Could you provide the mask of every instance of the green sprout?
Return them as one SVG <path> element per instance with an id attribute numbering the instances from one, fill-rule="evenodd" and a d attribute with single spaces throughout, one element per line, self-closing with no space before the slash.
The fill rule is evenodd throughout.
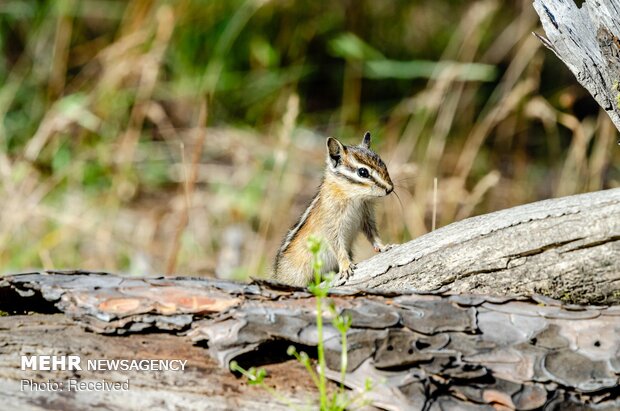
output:
<path id="1" fill-rule="evenodd" d="M 239 372 L 243 375 L 248 379 L 249 384 L 254 385 L 261 385 L 263 382 L 267 374 L 265 369 L 263 368 L 256 369 L 255 367 L 251 367 L 250 369 L 246 370 L 241 367 L 235 360 L 230 363 L 230 368 L 232 371 Z"/>
<path id="2" fill-rule="evenodd" d="M 322 282 L 321 271 L 323 263 L 320 257 L 320 253 L 323 245 L 321 240 L 316 237 L 312 236 L 308 240 L 308 247 L 312 255 L 312 265 L 314 276 L 314 282 L 308 286 L 309 290 L 316 298 L 316 310 L 317 334 L 318 344 L 317 348 L 318 354 L 319 371 L 318 386 L 320 398 L 320 409 L 323 410 L 327 409 L 326 377 L 325 372 L 326 363 L 325 359 L 323 335 L 323 310 L 322 308 L 323 300 L 328 294 L 329 282 Z"/>
<path id="3" fill-rule="evenodd" d="M 297 409 L 290 400 L 279 394 L 277 391 L 265 384 L 264 380 L 267 375 L 266 369 L 262 368 L 258 368 L 252 367 L 247 370 L 242 367 L 235 361 L 231 361 L 229 365 L 230 370 L 234 372 L 238 372 L 247 378 L 249 384 L 259 386 L 266 390 L 271 396 L 286 404 L 292 409 Z"/>
<path id="4" fill-rule="evenodd" d="M 349 313 L 343 314 L 338 314 L 336 311 L 336 306 L 332 303 L 329 307 L 332 314 L 334 316 L 332 320 L 332 325 L 340 332 L 342 349 L 341 352 L 341 386 L 340 384 L 341 391 L 344 391 L 344 384 L 348 362 L 348 356 L 347 333 L 351 326 L 352 322 L 352 319 Z"/>

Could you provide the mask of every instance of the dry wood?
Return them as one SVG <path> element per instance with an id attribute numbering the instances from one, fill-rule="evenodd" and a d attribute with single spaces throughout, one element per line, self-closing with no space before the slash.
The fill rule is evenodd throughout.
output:
<path id="1" fill-rule="evenodd" d="M 579 8 L 573 0 L 534 0 L 533 4 L 540 18 L 547 37 L 538 36 L 546 47 L 550 49 L 564 62 L 584 88 L 588 90 L 598 103 L 608 114 L 616 126 L 620 131 L 620 0 L 585 0 Z"/>
<path id="2" fill-rule="evenodd" d="M 515 295 L 541 294 L 572 303 L 620 303 L 620 188 L 591 193 L 542 201 L 467 219 L 444 227 L 358 264 L 353 276 L 343 284 L 347 287 L 398 292 L 409 290 L 429 290 L 446 289 L 460 293 Z"/>
<path id="3" fill-rule="evenodd" d="M 279 288 L 265 284 L 241 284 L 203 279 L 180 278 L 138 279 L 93 273 L 43 273 L 8 276 L 0 281 L 0 308 L 13 315 L 0 318 L 0 402 L 15 410 L 68 409 L 136 409 L 136 403 L 142 408 L 165 409 L 261 409 L 282 406 L 257 388 L 249 388 L 228 374 L 225 367 L 234 358 L 246 366 L 283 361 L 287 344 L 293 343 L 311 352 L 317 343 L 314 297 L 303 290 Z M 339 311 L 352 315 L 348 349 L 349 365 L 345 385 L 358 391 L 369 377 L 375 385 L 368 397 L 375 406 L 390 410 L 577 409 L 618 409 L 620 405 L 617 388 L 620 375 L 620 307 L 566 306 L 544 297 L 522 298 L 451 295 L 447 293 L 390 295 L 340 291 L 330 297 Z M 182 374 L 122 373 L 99 375 L 80 372 L 52 375 L 42 372 L 30 374 L 17 370 L 19 353 L 79 354 L 88 358 L 188 358 L 192 367 Z M 20 378 L 43 380 L 70 377 L 131 379 L 133 388 L 127 395 L 82 393 L 26 393 L 18 391 Z M 299 391 L 298 384 L 307 381 L 290 362 L 273 371 L 268 381 L 284 396 L 300 403 L 308 390 Z M 340 348 L 337 332 L 328 325 L 326 330 L 329 376 L 337 380 Z M 66 317 L 55 314 L 24 316 L 24 311 L 62 312 Z M 91 331 L 107 336 L 86 333 L 75 327 L 76 323 Z M 206 355 L 218 360 L 219 370 Z"/>
<path id="4" fill-rule="evenodd" d="M 261 390 L 236 377 L 210 357 L 204 349 L 194 345 L 188 340 L 179 336 L 162 333 L 133 334 L 124 338 L 99 335 L 86 331 L 74 321 L 61 314 L 0 316 L 0 409 L 13 411 L 86 410 L 206 410 L 257 409 L 286 410 L 290 408 L 274 401 Z M 84 370 L 76 372 L 22 371 L 20 367 L 20 355 L 80 355 L 84 360 L 89 359 L 179 359 L 188 360 L 186 371 L 141 372 L 137 371 L 100 372 Z M 311 381 L 304 368 L 293 361 L 267 366 L 271 376 L 269 383 L 288 395 L 293 404 L 304 405 L 316 395 Z M 129 380 L 129 391 L 106 392 L 94 391 L 57 392 L 21 390 L 20 382 L 25 379 L 39 382 L 76 380 L 83 381 L 97 381 L 102 380 L 122 382 Z"/>

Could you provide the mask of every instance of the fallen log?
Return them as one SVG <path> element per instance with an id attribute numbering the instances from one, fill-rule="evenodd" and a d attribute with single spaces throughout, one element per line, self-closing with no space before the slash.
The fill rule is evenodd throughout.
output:
<path id="1" fill-rule="evenodd" d="M 286 348 L 291 343 L 312 354 L 317 343 L 315 298 L 306 291 L 263 283 L 243 284 L 196 278 L 129 279 L 102 273 L 75 272 L 71 273 L 45 272 L 4 277 L 0 282 L 0 307 L 8 316 L 0 317 L 0 402 L 14 410 L 73 409 L 172 409 L 244 409 L 285 408 L 285 404 L 231 376 L 225 368 L 234 359 L 246 367 L 287 361 Z M 338 311 L 352 316 L 347 348 L 349 361 L 344 383 L 353 391 L 363 390 L 366 378 L 373 380 L 373 388 L 365 396 L 376 407 L 389 410 L 583 409 L 619 409 L 618 386 L 620 374 L 620 307 L 565 305 L 543 296 L 503 297 L 460 295 L 447 292 L 391 294 L 341 290 L 329 296 Z M 19 369 L 20 356 L 51 353 L 104 359 L 183 358 L 190 363 L 181 373 L 66 371 L 45 372 Z M 276 368 L 272 365 L 266 382 L 290 402 L 307 405 L 312 389 L 299 364 L 289 361 Z M 65 382 L 72 378 L 82 381 L 101 380 L 130 381 L 130 391 L 109 393 L 76 391 L 21 391 L 21 380 Z M 329 324 L 329 315 L 325 315 L 328 376 L 338 381 L 341 346 L 338 333 Z M 25 315 L 34 310 L 43 314 Z"/>
<path id="2" fill-rule="evenodd" d="M 207 354 L 204 349 L 175 334 L 149 332 L 132 334 L 125 337 L 100 335 L 88 332 L 77 322 L 61 314 L 36 314 L 0 317 L 0 409 L 22 411 L 77 410 L 205 410 L 256 409 L 289 410 L 287 406 L 275 402 L 261 390 L 236 377 Z M 21 355 L 79 355 L 83 360 L 92 359 L 112 360 L 117 359 L 180 359 L 187 362 L 184 371 L 101 371 L 84 369 L 76 372 L 62 371 L 23 371 L 20 367 Z M 292 391 L 291 400 L 294 404 L 302 405 L 314 395 L 315 389 L 305 369 L 294 361 L 269 365 L 270 384 L 283 392 Z M 127 390 L 79 389 L 69 386 L 72 382 L 86 384 L 100 381 L 128 383 Z"/>
<path id="3" fill-rule="evenodd" d="M 471 218 L 451 224 L 358 264 L 352 276 L 340 285 L 347 287 L 398 292 L 409 290 L 434 290 L 443 289 L 461 293 L 508 295 L 522 295 L 541 294 L 570 303 L 589 304 L 616 304 L 620 302 L 620 188 L 542 201 Z"/>

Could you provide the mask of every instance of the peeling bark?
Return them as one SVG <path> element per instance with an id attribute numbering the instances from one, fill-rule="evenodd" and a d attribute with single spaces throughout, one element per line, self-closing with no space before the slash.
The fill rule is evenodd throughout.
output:
<path id="1" fill-rule="evenodd" d="M 541 294 L 570 303 L 591 304 L 616 304 L 620 302 L 620 188 L 542 201 L 463 220 L 442 228 L 359 263 L 352 276 L 340 286 L 394 292 L 410 290 L 448 290 L 459 293 L 514 295 Z"/>
<path id="2" fill-rule="evenodd" d="M 588 90 L 598 103 L 607 113 L 620 131 L 620 0 L 585 0 L 580 8 L 571 0 L 533 0 L 534 7 L 539 16 L 547 38 L 537 35 L 540 40 L 562 60 L 575 76 L 581 85 Z"/>
<path id="3" fill-rule="evenodd" d="M 87 332 L 77 323 L 61 314 L 0 316 L 0 409 L 20 411 L 77 410 L 223 410 L 239 409 L 258 410 L 289 410 L 286 405 L 274 401 L 261 390 L 249 385 L 242 379 L 237 378 L 208 355 L 203 348 L 194 345 L 186 339 L 173 334 L 136 333 L 124 338 L 99 335 Z M 179 359 L 188 360 L 186 371 L 141 372 L 137 371 L 100 372 L 84 370 L 75 372 L 61 371 L 21 371 L 20 366 L 20 355 L 80 355 L 84 360 L 89 359 Z M 288 394 L 292 403 L 302 406 L 317 394 L 304 368 L 293 361 L 268 366 L 270 374 L 269 384 Z M 33 391 L 21 389 L 21 380 L 31 380 L 38 382 L 78 380 L 83 381 L 98 381 L 102 379 L 118 382 L 129 381 L 129 390 L 124 392 L 74 391 Z"/>
<path id="4" fill-rule="evenodd" d="M 224 370 L 233 358 L 247 367 L 283 361 L 287 344 L 294 344 L 312 354 L 317 344 L 315 298 L 304 290 L 272 285 L 267 283 L 241 284 L 205 279 L 179 278 L 142 279 L 118 277 L 101 273 L 42 273 L 8 276 L 0 280 L 0 309 L 13 315 L 0 318 L 0 402 L 15 410 L 66 409 L 135 409 L 137 403 L 142 408 L 165 409 L 260 409 L 283 406 L 258 388 L 251 389 Z M 516 298 L 450 294 L 446 292 L 390 294 L 341 290 L 329 296 L 338 311 L 351 315 L 352 326 L 348 333 L 348 365 L 345 383 L 351 390 L 361 390 L 367 377 L 373 381 L 373 390 L 366 396 L 376 408 L 391 410 L 595 409 L 614 410 L 620 407 L 618 384 L 620 376 L 620 307 L 568 306 L 542 296 Z M 80 354 L 92 358 L 189 358 L 190 370 L 173 376 L 144 373 L 118 373 L 109 378 L 130 378 L 136 388 L 127 395 L 82 393 L 25 393 L 17 391 L 19 380 L 28 376 L 17 369 L 19 353 L 40 353 Z M 291 361 L 279 368 L 272 368 L 267 383 L 276 387 L 280 394 L 299 403 L 309 390 L 299 390 L 306 380 Z M 325 316 L 326 357 L 329 377 L 338 381 L 341 345 L 338 334 Z M 61 311 L 66 317 L 55 314 L 23 316 L 28 307 L 37 307 L 44 312 Z M 40 372 L 29 375 L 34 379 L 67 378 L 67 374 L 51 376 Z M 103 377 L 81 371 L 71 375 L 85 380 Z M 84 333 L 75 324 L 102 335 Z"/>

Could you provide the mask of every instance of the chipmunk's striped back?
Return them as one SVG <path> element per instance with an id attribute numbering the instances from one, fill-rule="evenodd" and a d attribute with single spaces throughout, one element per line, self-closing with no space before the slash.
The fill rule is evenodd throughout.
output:
<path id="1" fill-rule="evenodd" d="M 315 235 L 323 239 L 326 245 L 321 255 L 323 263 L 323 272 L 336 271 L 343 273 L 349 273 L 352 266 L 352 244 L 359 232 L 363 231 L 378 252 L 385 248 L 378 237 L 372 205 L 374 199 L 388 195 L 393 191 L 393 185 L 385 164 L 377 154 L 370 149 L 370 133 L 366 133 L 360 146 L 345 146 L 332 137 L 327 139 L 327 165 L 322 183 L 310 204 L 284 238 L 276 257 L 273 278 L 281 282 L 293 285 L 306 286 L 312 279 L 311 255 L 307 248 L 307 240 L 310 235 Z"/>

